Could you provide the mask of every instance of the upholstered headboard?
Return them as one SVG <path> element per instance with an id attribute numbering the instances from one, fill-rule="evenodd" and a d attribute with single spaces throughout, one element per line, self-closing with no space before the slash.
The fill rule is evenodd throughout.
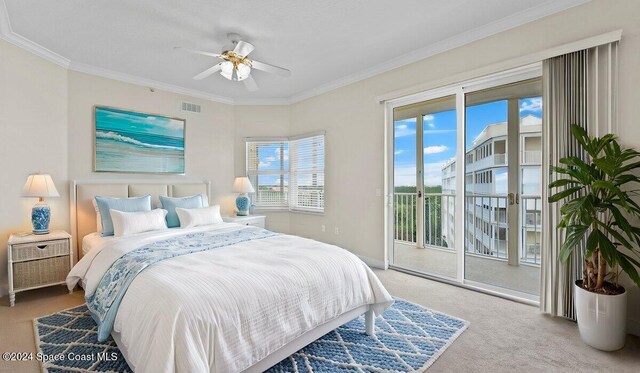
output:
<path id="1" fill-rule="evenodd" d="M 151 193 L 152 199 L 152 204 L 154 208 L 159 206 L 159 196 L 182 197 L 201 193 L 205 193 L 211 202 L 210 187 L 210 182 L 206 181 L 202 182 L 192 181 L 166 183 L 145 181 L 137 182 L 129 182 L 125 180 L 111 181 L 74 181 L 71 186 L 71 226 L 74 245 L 76 252 L 75 257 L 79 260 L 82 256 L 82 240 L 87 235 L 97 231 L 96 222 L 96 213 L 92 203 L 95 196 L 126 197 L 144 196 Z"/>

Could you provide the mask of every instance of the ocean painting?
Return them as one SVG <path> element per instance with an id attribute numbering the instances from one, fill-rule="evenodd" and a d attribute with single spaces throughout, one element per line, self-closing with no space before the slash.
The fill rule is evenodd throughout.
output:
<path id="1" fill-rule="evenodd" d="M 185 136 L 185 120 L 104 107 L 95 107 L 95 172 L 159 173 L 184 174 L 185 170 L 184 152 Z"/>

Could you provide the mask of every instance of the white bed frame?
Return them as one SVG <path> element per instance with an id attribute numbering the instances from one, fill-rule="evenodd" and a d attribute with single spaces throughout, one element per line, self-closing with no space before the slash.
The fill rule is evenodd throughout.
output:
<path id="1" fill-rule="evenodd" d="M 90 201 L 97 195 L 119 197 L 130 197 L 143 194 L 151 194 L 154 201 L 160 194 L 177 197 L 195 194 L 201 192 L 206 193 L 210 201 L 212 201 L 209 181 L 192 181 L 132 180 L 124 180 L 98 180 L 80 181 L 74 180 L 71 186 L 71 211 L 72 242 L 76 243 L 77 257 L 82 258 L 82 240 L 85 235 L 96 231 L 96 221 L 95 210 Z M 244 371 L 245 373 L 262 372 L 331 331 L 364 314 L 365 318 L 365 332 L 370 336 L 374 334 L 374 313 L 371 305 L 363 305 L 339 316 L 306 332 L 258 362 Z M 112 336 L 119 347 L 123 345 L 120 338 L 120 333 L 112 332 Z M 121 349 L 124 357 L 127 362 L 126 349 Z"/>

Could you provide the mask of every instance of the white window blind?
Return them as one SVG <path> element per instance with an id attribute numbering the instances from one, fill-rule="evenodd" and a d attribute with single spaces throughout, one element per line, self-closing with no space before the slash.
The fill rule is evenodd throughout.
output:
<path id="1" fill-rule="evenodd" d="M 316 212 L 320 212 L 324 211 L 324 163 L 325 157 L 324 134 L 299 138 L 290 141 L 290 189 L 289 206 L 291 210 L 299 210 Z"/>
<path id="2" fill-rule="evenodd" d="M 252 199 L 253 202 L 256 206 L 270 208 L 282 208 L 288 206 L 289 153 L 289 146 L 287 138 L 282 140 L 247 141 L 247 167 L 246 165 L 247 175 L 256 191 Z"/>
<path id="3" fill-rule="evenodd" d="M 247 174 L 256 190 L 255 194 L 252 199 L 255 205 L 260 208 L 287 208 L 293 211 L 324 212 L 324 164 L 325 156 L 324 133 L 317 133 L 312 135 L 296 137 L 292 139 L 270 139 L 250 138 L 246 139 L 247 159 Z"/>

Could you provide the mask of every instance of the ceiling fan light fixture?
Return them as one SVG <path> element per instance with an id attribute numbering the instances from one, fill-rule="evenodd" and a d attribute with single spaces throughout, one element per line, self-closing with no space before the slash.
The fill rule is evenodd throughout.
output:
<path id="1" fill-rule="evenodd" d="M 250 75 L 251 71 L 251 67 L 248 65 L 244 63 L 240 63 L 237 67 L 237 72 L 238 80 L 240 81 L 245 79 Z"/>
<path id="2" fill-rule="evenodd" d="M 230 75 L 233 73 L 234 65 L 231 61 L 226 61 L 221 64 L 221 71 L 226 74 Z"/>

